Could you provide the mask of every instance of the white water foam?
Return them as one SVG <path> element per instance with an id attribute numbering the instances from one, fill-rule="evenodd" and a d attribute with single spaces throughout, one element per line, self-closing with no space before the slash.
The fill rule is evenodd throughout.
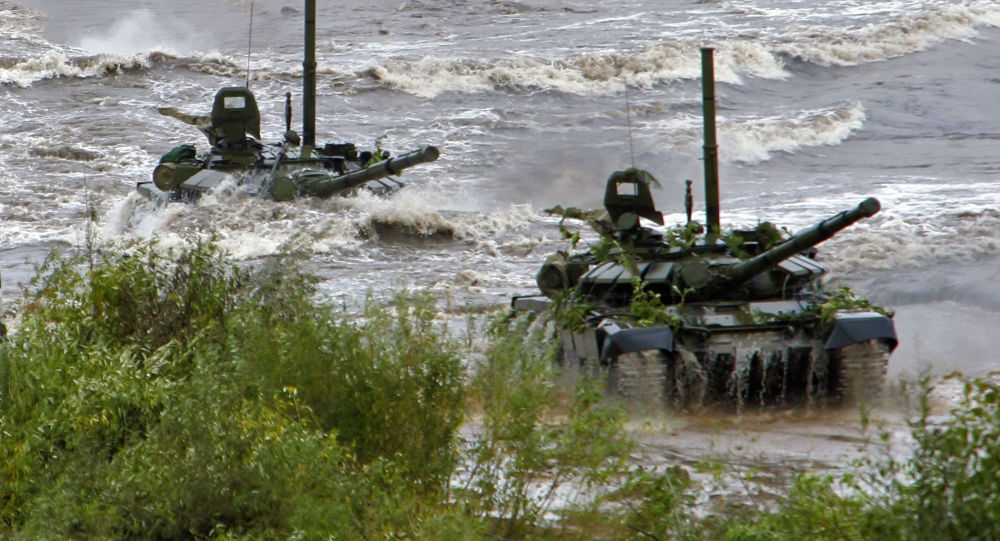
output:
<path id="1" fill-rule="evenodd" d="M 216 193 L 206 194 L 195 204 L 172 203 L 163 205 L 133 193 L 110 209 L 100 224 L 99 244 L 103 246 L 127 246 L 150 240 L 170 246 L 181 243 L 188 236 L 214 236 L 218 245 L 237 258 L 251 258 L 291 251 L 306 251 L 316 254 L 348 252 L 357 255 L 364 251 L 362 246 L 379 225 L 397 228 L 422 236 L 443 235 L 459 240 L 476 240 L 525 227 L 533 217 L 533 211 L 525 205 L 514 205 L 503 211 L 484 213 L 436 210 L 428 196 L 417 191 L 399 193 L 390 199 L 362 193 L 354 197 L 323 200 L 305 198 L 289 202 L 276 202 L 249 195 L 230 182 Z"/>
<path id="2" fill-rule="evenodd" d="M 726 150 L 726 161 L 750 163 L 756 163 L 769 160 L 774 152 L 792 152 L 803 147 L 830 145 L 836 145 L 847 139 L 855 131 L 862 127 L 866 116 L 863 105 L 858 102 L 849 102 L 828 109 L 804 111 L 792 117 L 772 116 L 741 123 L 729 123 L 722 126 L 719 137 Z"/>
<path id="3" fill-rule="evenodd" d="M 494 61 L 428 56 L 416 61 L 388 59 L 374 65 L 367 71 L 383 84 L 393 89 L 425 97 L 433 97 L 445 92 L 477 93 L 498 90 L 554 90 L 583 95 L 604 95 L 620 92 L 624 85 L 648 87 L 681 79 L 700 78 L 699 46 L 711 45 L 716 48 L 716 73 L 718 82 L 741 84 L 745 76 L 773 79 L 789 77 L 781 57 L 788 56 L 821 65 L 853 65 L 884 60 L 923 50 L 936 43 L 949 39 L 970 39 L 976 35 L 978 26 L 1000 26 L 1000 3 L 990 0 L 959 4 L 925 5 L 919 10 L 865 24 L 858 28 L 830 28 L 829 24 L 799 25 L 779 30 L 776 35 L 752 38 L 732 37 L 706 40 L 702 37 L 668 41 L 629 52 L 605 52 L 552 60 L 533 58 Z M 867 14 L 868 21 L 876 15 Z"/>
<path id="4" fill-rule="evenodd" d="M 42 31 L 42 24 L 45 19 L 45 15 L 38 11 L 16 3 L 3 1 L 0 4 L 0 35 L 8 36 L 23 40 L 36 41 L 43 41 L 41 37 Z"/>
<path id="5" fill-rule="evenodd" d="M 743 120 L 721 119 L 718 130 L 719 145 L 726 150 L 718 156 L 723 163 L 740 163 L 753 164 L 769 160 L 777 152 L 794 152 L 799 148 L 828 145 L 836 145 L 844 141 L 863 126 L 866 116 L 865 108 L 860 102 L 845 102 L 828 108 L 802 111 Z M 701 117 L 691 116 L 683 120 L 669 119 L 666 124 L 659 126 L 663 146 L 667 151 L 696 155 L 702 143 Z"/>
<path id="6" fill-rule="evenodd" d="M 433 195 L 415 190 L 405 190 L 389 198 L 378 197 L 363 192 L 355 196 L 347 198 L 336 198 L 332 201 L 338 208 L 359 211 L 366 217 L 366 225 L 377 224 L 400 227 L 422 235 L 443 234 L 459 240 L 474 240 L 518 229 L 526 225 L 535 215 L 528 205 L 511 205 L 508 209 L 491 213 L 447 211 L 438 210 L 432 202 L 439 199 Z"/>
<path id="7" fill-rule="evenodd" d="M 1000 2 L 991 1 L 973 1 L 963 5 L 952 4 L 926 8 L 914 13 L 899 16 L 851 30 L 840 29 L 830 30 L 821 26 L 796 28 L 793 33 L 800 36 L 790 43 L 776 45 L 775 51 L 824 66 L 831 65 L 849 66 L 885 60 L 924 50 L 930 46 L 948 39 L 970 39 L 977 34 L 976 28 L 983 25 L 1000 26 Z"/>
<path id="8" fill-rule="evenodd" d="M 474 93 L 500 89 L 551 89 L 584 95 L 614 94 L 621 91 L 624 85 L 647 87 L 679 79 L 697 79 L 700 75 L 699 43 L 672 42 L 649 47 L 636 53 L 611 52 L 587 55 L 564 60 L 547 61 L 538 59 L 493 62 L 462 60 L 449 60 L 427 57 L 415 62 L 391 60 L 372 66 L 369 72 L 386 86 L 424 97 L 432 97 L 447 91 Z M 720 81 L 739 85 L 743 75 L 770 78 L 782 78 L 787 76 L 780 61 L 761 45 L 751 41 L 740 41 L 718 43 L 717 77 Z"/>
<path id="9" fill-rule="evenodd" d="M 0 85 L 15 85 L 21 87 L 29 87 L 34 83 L 45 79 L 64 78 L 85 78 L 102 77 L 128 70 L 149 69 L 158 61 L 174 58 L 171 52 L 159 51 L 147 52 L 129 56 L 85 56 L 71 57 L 65 52 L 53 49 L 34 57 L 13 61 L 9 67 L 0 68 Z"/>
<path id="10" fill-rule="evenodd" d="M 823 251 L 836 256 L 822 259 L 836 275 L 847 276 L 855 272 L 886 271 L 949 263 L 958 264 L 968 263 L 1000 253 L 1000 211 L 996 208 L 985 208 L 975 212 L 956 212 L 952 211 L 923 215 L 907 215 L 891 212 L 863 221 L 840 233 L 823 245 Z"/>

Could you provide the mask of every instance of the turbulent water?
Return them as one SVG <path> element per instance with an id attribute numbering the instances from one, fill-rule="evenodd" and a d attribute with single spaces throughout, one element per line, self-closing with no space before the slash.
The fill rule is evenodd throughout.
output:
<path id="1" fill-rule="evenodd" d="M 564 245 L 554 224 L 541 210 L 556 204 L 598 207 L 607 175 L 633 163 L 652 172 L 663 185 L 653 194 L 673 224 L 682 221 L 684 180 L 695 179 L 696 200 L 701 200 L 700 46 L 716 47 L 723 226 L 751 225 L 769 219 L 794 231 L 875 195 L 884 210 L 822 245 L 820 255 L 837 280 L 896 310 L 900 345 L 890 363 L 890 376 L 957 369 L 973 375 L 1000 369 L 1000 285 L 1000 55 L 1000 4 L 994 0 L 713 0 L 503 1 L 417 0 L 320 2 L 318 17 L 318 141 L 348 140 L 370 148 L 378 136 L 395 153 L 432 144 L 442 149 L 441 160 L 406 171 L 407 187 L 389 199 L 364 198 L 278 203 L 231 192 L 207 197 L 196 205 L 153 206 L 135 194 L 135 182 L 147 180 L 160 155 L 180 143 L 206 144 L 197 130 L 155 112 L 162 105 L 204 115 L 220 86 L 250 84 L 261 106 L 264 139 L 277 139 L 284 130 L 284 92 L 300 103 L 302 4 L 273 0 L 122 0 L 23 0 L 0 2 L 0 88 L 6 109 L 0 119 L 0 261 L 7 312 L 39 260 L 53 247 L 122 250 L 150 238 L 167 247 L 187 237 L 214 232 L 233 258 L 250 261 L 293 248 L 309 254 L 306 266 L 323 278 L 323 291 L 336 298 L 359 299 L 368 291 L 428 286 L 453 310 L 506 303 L 509 295 L 534 291 L 534 273 L 546 254 Z"/>

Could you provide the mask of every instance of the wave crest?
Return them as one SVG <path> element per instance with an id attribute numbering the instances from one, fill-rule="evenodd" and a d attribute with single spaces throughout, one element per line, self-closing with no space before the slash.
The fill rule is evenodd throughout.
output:
<path id="1" fill-rule="evenodd" d="M 830 108 L 804 111 L 792 116 L 773 116 L 741 121 L 722 121 L 719 126 L 719 145 L 726 150 L 718 156 L 726 162 L 759 163 L 770 159 L 775 152 L 793 152 L 802 147 L 830 145 L 836 145 L 849 138 L 852 133 L 862 127 L 866 118 L 865 110 L 861 102 L 846 102 Z M 683 131 L 670 133 L 664 140 L 668 150 L 683 149 L 686 153 L 690 147 L 701 144 L 702 132 L 700 128 L 687 127 Z"/>
<path id="2" fill-rule="evenodd" d="M 21 87 L 29 87 L 36 82 L 47 79 L 64 78 L 85 78 L 102 77 L 130 71 L 151 69 L 156 63 L 176 59 L 171 53 L 159 51 L 146 52 L 128 57 L 98 55 L 94 56 L 68 57 L 63 53 L 53 50 L 36 57 L 24 59 L 0 59 L 0 85 L 13 85 Z"/>
<path id="3" fill-rule="evenodd" d="M 830 145 L 835 145 L 845 140 L 855 131 L 861 128 L 866 118 L 865 108 L 858 102 L 848 102 L 830 109 L 807 111 L 791 118 L 773 117 L 755 120 L 748 123 L 723 125 L 720 131 L 729 161 L 756 163 L 769 160 L 774 152 L 792 152 L 802 147 Z"/>
<path id="4" fill-rule="evenodd" d="M 973 2 L 967 5 L 950 5 L 937 9 L 925 9 L 913 14 L 901 16 L 878 23 L 872 23 L 850 32 L 843 30 L 831 31 L 824 28 L 800 28 L 797 33 L 804 36 L 797 42 L 776 45 L 775 52 L 815 64 L 824 65 L 850 66 L 885 60 L 921 51 L 934 44 L 949 39 L 968 39 L 976 36 L 976 27 L 983 25 L 1000 26 L 1000 3 L 991 2 Z"/>
<path id="5" fill-rule="evenodd" d="M 447 91 L 472 93 L 500 89 L 523 90 L 555 90 L 584 95 L 596 95 L 620 92 L 624 85 L 646 87 L 681 79 L 695 79 L 700 77 L 700 61 L 697 44 L 692 43 L 668 43 L 652 46 L 635 53 L 612 52 L 586 55 L 563 60 L 546 61 L 535 59 L 487 62 L 462 60 L 445 60 L 428 57 L 415 61 L 389 60 L 371 67 L 367 73 L 386 86 L 423 97 L 432 97 Z M 740 84 L 743 75 L 770 78 L 783 78 L 787 76 L 781 61 L 760 44 L 748 40 L 718 44 L 717 77 L 722 82 Z"/>

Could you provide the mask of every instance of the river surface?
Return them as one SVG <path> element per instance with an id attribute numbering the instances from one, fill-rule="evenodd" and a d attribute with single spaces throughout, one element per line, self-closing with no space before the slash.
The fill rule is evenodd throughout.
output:
<path id="1" fill-rule="evenodd" d="M 121 251 L 153 238 L 166 248 L 191 236 L 213 234 L 234 259 L 251 262 L 290 249 L 305 251 L 305 267 L 321 277 L 323 294 L 348 303 L 363 299 L 367 292 L 429 287 L 452 313 L 506 304 L 511 295 L 533 293 L 535 271 L 548 253 L 564 246 L 553 219 L 540 211 L 556 204 L 598 208 L 609 173 L 634 164 L 653 173 L 663 186 L 653 194 L 669 225 L 683 221 L 684 180 L 695 179 L 696 214 L 702 212 L 700 46 L 715 46 L 723 227 L 750 226 L 766 219 L 795 231 L 875 195 L 884 209 L 822 245 L 818 258 L 831 269 L 830 283 L 844 283 L 895 312 L 900 344 L 890 362 L 890 382 L 924 372 L 981 375 L 1000 368 L 1000 114 L 1000 7 L 996 0 L 702 0 L 511 1 L 417 0 L 319 2 L 317 141 L 347 140 L 369 148 L 384 134 L 384 147 L 396 154 L 431 144 L 441 148 L 440 160 L 405 171 L 406 188 L 391 197 L 272 202 L 237 192 L 208 196 L 195 205 L 154 206 L 135 194 L 135 182 L 148 180 L 161 154 L 182 143 L 206 144 L 198 130 L 156 112 L 164 106 L 206 115 L 218 87 L 249 84 L 261 106 L 263 139 L 276 140 L 284 130 L 284 93 L 301 103 L 302 4 L 276 0 L 119 0 L 0 0 L 0 189 L 0 265 L 3 305 L 7 318 L 36 264 L 53 248 Z M 799 417 L 758 421 L 750 440 L 779 442 L 770 456 L 780 463 L 788 431 L 801 434 L 793 448 L 807 458 L 813 441 L 828 449 L 855 429 L 847 419 Z M 676 445 L 697 457 L 699 431 L 684 430 Z M 730 431 L 700 439 L 735 441 Z"/>

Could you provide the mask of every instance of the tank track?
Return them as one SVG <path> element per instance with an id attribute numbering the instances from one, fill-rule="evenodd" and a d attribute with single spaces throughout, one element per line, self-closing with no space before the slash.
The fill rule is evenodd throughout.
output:
<path id="1" fill-rule="evenodd" d="M 624 400 L 629 410 L 644 410 L 649 413 L 663 410 L 666 405 L 664 398 L 667 381 L 667 373 L 668 363 L 662 352 L 655 350 L 647 350 L 638 352 L 628 353 L 617 356 L 608 368 L 608 390 L 614 395 Z"/>
<path id="2" fill-rule="evenodd" d="M 868 340 L 868 341 L 850 345 L 839 349 L 831 354 L 830 367 L 832 377 L 830 393 L 845 405 L 861 402 L 872 402 L 880 397 L 886 377 L 888 362 L 891 351 L 889 344 L 882 340 Z"/>
<path id="3" fill-rule="evenodd" d="M 767 388 L 772 391 L 765 396 L 760 394 L 762 386 L 752 391 L 748 389 L 755 381 L 767 379 L 767 371 L 754 375 L 749 364 L 742 370 L 734 370 L 733 366 L 723 366 L 724 370 L 713 370 L 692 353 L 682 348 L 669 355 L 656 349 L 619 355 L 607 366 L 608 391 L 625 402 L 627 408 L 634 411 L 649 411 L 671 407 L 681 409 L 705 406 L 707 402 L 734 402 L 738 408 L 790 403 L 808 403 L 818 405 L 851 405 L 861 402 L 874 402 L 880 397 L 885 380 L 891 348 L 885 341 L 871 340 L 828 352 L 822 350 L 819 342 L 813 346 L 811 358 L 795 367 L 799 377 L 791 378 L 788 373 L 774 373 L 774 369 L 791 370 L 788 359 L 772 368 L 771 374 L 779 377 Z M 800 401 L 791 400 L 792 395 L 801 395 Z M 785 388 L 793 382 L 796 389 Z"/>

